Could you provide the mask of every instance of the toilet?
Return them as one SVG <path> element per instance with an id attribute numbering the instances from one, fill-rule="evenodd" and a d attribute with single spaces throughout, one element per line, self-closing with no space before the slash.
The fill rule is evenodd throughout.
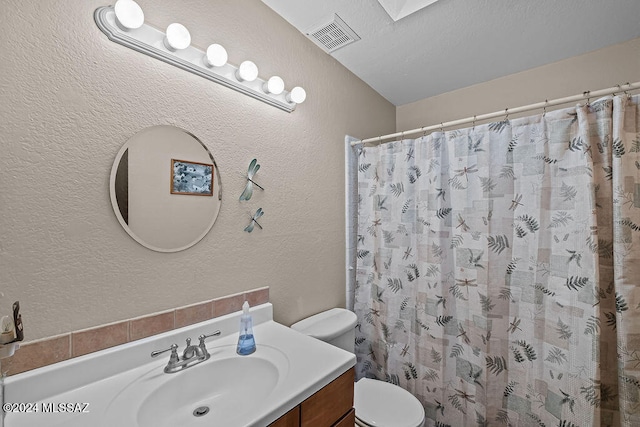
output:
<path id="1" fill-rule="evenodd" d="M 354 404 L 357 426 L 370 427 L 423 427 L 425 415 L 423 406 L 416 397 L 407 391 L 395 385 L 383 381 L 366 378 L 362 378 L 354 384 Z M 334 308 L 302 320 L 292 325 L 291 328 L 306 335 L 316 338 L 350 352 L 354 353 L 356 315 L 347 309 Z"/>

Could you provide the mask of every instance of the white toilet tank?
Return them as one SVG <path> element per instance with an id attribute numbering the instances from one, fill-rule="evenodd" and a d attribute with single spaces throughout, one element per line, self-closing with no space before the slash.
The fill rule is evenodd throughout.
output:
<path id="1" fill-rule="evenodd" d="M 357 316 L 352 312 L 348 310 L 340 308 L 333 308 L 302 320 L 292 325 L 291 328 L 306 335 L 316 338 L 345 350 L 354 354 L 355 328 L 357 321 Z"/>

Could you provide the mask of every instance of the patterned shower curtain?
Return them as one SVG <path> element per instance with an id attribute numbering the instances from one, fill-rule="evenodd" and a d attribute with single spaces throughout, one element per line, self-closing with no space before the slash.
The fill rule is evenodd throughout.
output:
<path id="1" fill-rule="evenodd" d="M 359 322 L 356 331 L 357 375 L 387 380 L 410 391 L 425 405 L 426 426 L 640 426 L 640 120 L 639 97 L 618 96 L 582 106 L 460 130 L 438 132 L 419 138 L 358 149 L 358 222 L 355 309 Z"/>

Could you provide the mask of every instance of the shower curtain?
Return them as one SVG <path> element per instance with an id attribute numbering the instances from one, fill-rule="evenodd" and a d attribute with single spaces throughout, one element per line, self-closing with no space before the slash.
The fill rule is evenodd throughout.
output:
<path id="1" fill-rule="evenodd" d="M 435 133 L 371 147 L 358 147 L 358 173 L 355 311 L 359 320 L 356 331 L 357 374 L 397 384 L 413 393 L 425 407 L 427 426 L 640 426 L 640 113 L 638 96 L 615 96 L 590 104 L 525 118 L 502 121 L 466 129 Z"/>

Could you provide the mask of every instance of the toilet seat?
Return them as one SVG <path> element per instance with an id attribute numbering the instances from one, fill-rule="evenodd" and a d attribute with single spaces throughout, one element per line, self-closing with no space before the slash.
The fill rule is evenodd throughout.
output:
<path id="1" fill-rule="evenodd" d="M 356 413 L 356 417 L 361 424 L 374 427 L 419 427 L 423 425 L 424 419 L 424 408 L 415 396 L 400 387 L 382 381 L 363 378 L 355 383 L 354 390 L 354 405 Z"/>

